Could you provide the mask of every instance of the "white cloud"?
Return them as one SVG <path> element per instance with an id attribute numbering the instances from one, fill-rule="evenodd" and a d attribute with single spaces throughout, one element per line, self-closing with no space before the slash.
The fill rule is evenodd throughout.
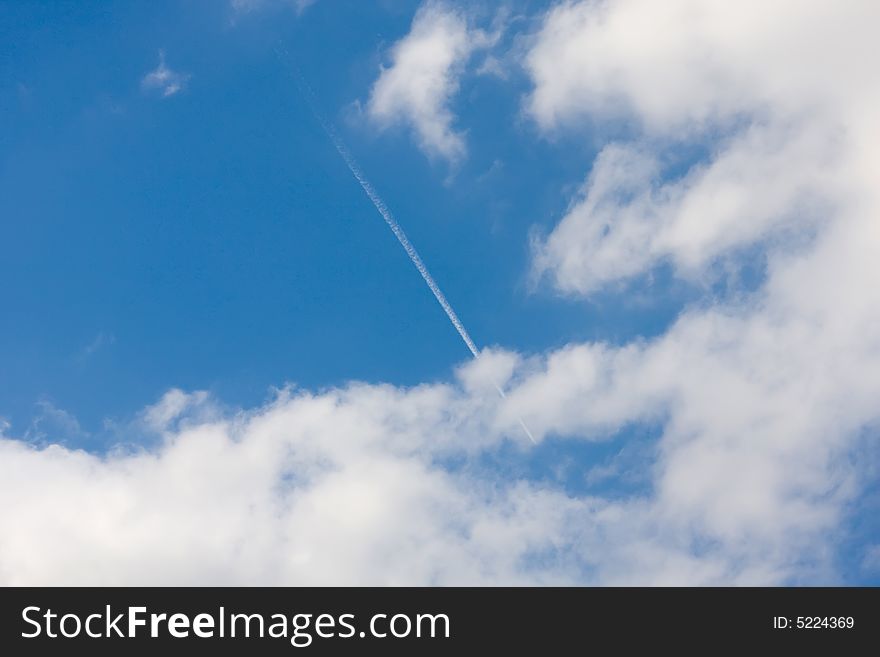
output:
<path id="1" fill-rule="evenodd" d="M 562 291 L 588 294 L 612 281 L 633 277 L 667 261 L 681 277 L 700 278 L 711 264 L 755 243 L 778 238 L 781 229 L 807 237 L 835 212 L 833 205 L 849 198 L 853 176 L 865 173 L 858 141 L 871 136 L 872 108 L 877 108 L 877 72 L 865 53 L 877 51 L 870 26 L 880 15 L 877 3 L 852 0 L 845 2 L 720 2 L 622 0 L 608 3 L 564 3 L 550 11 L 527 56 L 526 65 L 535 86 L 525 106 L 540 128 L 550 133 L 566 130 L 588 117 L 596 121 L 629 117 L 638 134 L 633 144 L 609 144 L 598 157 L 582 195 L 549 238 L 537 245 L 536 273 L 549 275 Z M 682 142 L 715 142 L 708 159 L 678 180 L 665 180 L 662 160 Z"/>
<path id="2" fill-rule="evenodd" d="M 455 162 L 466 154 L 464 135 L 453 127 L 454 117 L 449 104 L 459 89 L 459 76 L 472 53 L 477 49 L 488 47 L 497 37 L 471 27 L 465 15 L 453 7 L 435 2 L 428 2 L 420 8 L 413 20 L 410 32 L 391 48 L 391 66 L 383 68 L 372 88 L 367 108 L 368 116 L 381 126 L 402 123 L 412 128 L 421 147 L 427 154 Z"/>
<path id="3" fill-rule="evenodd" d="M 462 385 L 429 385 L 406 390 L 387 386 L 358 384 L 320 394 L 286 391 L 265 407 L 203 420 L 205 395 L 170 392 L 155 408 L 166 424 L 159 447 L 148 450 L 115 450 L 102 457 L 56 445 L 36 449 L 18 440 L 0 438 L 0 526 L 15 529 L 0 533 L 0 581 L 4 584 L 433 584 L 698 583 L 773 581 L 785 576 L 784 559 L 757 541 L 738 551 L 716 549 L 692 556 L 693 529 L 679 526 L 687 520 L 643 497 L 614 501 L 593 497 L 574 498 L 545 485 L 510 479 L 477 464 L 480 453 L 491 453 L 506 434 L 526 444 L 516 428 L 496 420 L 497 396 L 484 398 L 472 384 L 483 375 L 463 367 Z M 496 354 L 492 368 L 506 369 L 512 355 Z M 450 470 L 443 464 L 452 456 L 465 459 L 466 466 Z"/>
<path id="4" fill-rule="evenodd" d="M 851 107 L 876 93 L 862 84 L 875 74 L 872 60 L 874 23 L 880 16 L 880 7 L 870 0 L 844 0 L 840 2 L 789 0 L 729 2 L 722 0 L 675 0 L 659 3 L 648 0 L 616 0 L 608 2 L 562 2 L 549 12 L 527 56 L 526 66 L 536 85 L 526 107 L 542 128 L 550 130 L 589 117 L 619 118 L 626 111 L 650 130 L 691 132 L 722 120 L 735 120 L 743 112 L 750 114 L 764 109 L 787 114 Z"/>
<path id="5" fill-rule="evenodd" d="M 735 267 L 742 249 L 759 248 L 766 259 L 766 277 L 752 293 L 734 287 L 735 295 L 688 310 L 658 339 L 617 348 L 583 344 L 556 355 L 509 396 L 508 416 L 519 412 L 535 433 L 590 434 L 612 431 L 632 422 L 655 422 L 664 429 L 653 476 L 653 512 L 683 537 L 695 526 L 701 541 L 717 542 L 723 553 L 753 564 L 762 552 L 770 573 L 798 554 L 820 555 L 831 548 L 821 532 L 834 530 L 861 484 L 860 451 L 875 453 L 880 387 L 880 290 L 872 283 L 880 277 L 880 196 L 876 188 L 877 153 L 880 71 L 870 63 L 878 49 L 872 32 L 880 7 L 872 2 L 722 2 L 623 0 L 605 3 L 564 3 L 549 12 L 525 61 L 535 85 L 525 106 L 543 132 L 557 135 L 625 116 L 633 128 L 633 139 L 604 146 L 584 187 L 558 225 L 535 245 L 535 269 L 563 293 L 588 294 L 670 263 L 676 274 L 701 284 L 712 282 L 718 262 Z M 663 162 L 679 145 L 708 144 L 709 156 L 677 178 L 668 176 Z"/>
<path id="6" fill-rule="evenodd" d="M 146 74 L 141 81 L 141 88 L 147 91 L 157 91 L 164 97 L 169 97 L 183 90 L 191 75 L 171 70 L 166 64 L 164 51 L 159 50 L 159 63 L 156 69 Z"/>
<path id="7" fill-rule="evenodd" d="M 840 195 L 838 134 L 823 123 L 804 121 L 804 125 L 754 124 L 720 143 L 709 162 L 692 167 L 682 178 L 665 180 L 660 153 L 642 145 L 610 144 L 599 153 L 583 191 L 547 239 L 536 244 L 535 276 L 550 275 L 559 290 L 586 295 L 612 282 L 641 274 L 660 264 L 670 263 L 679 276 L 693 281 L 705 280 L 708 269 L 752 244 L 776 238 L 776 248 L 796 248 L 828 218 L 831 206 Z"/>
<path id="8" fill-rule="evenodd" d="M 147 407 L 141 414 L 141 419 L 146 428 L 155 432 L 168 431 L 175 421 L 179 419 L 186 413 L 188 417 L 193 417 L 195 409 L 211 411 L 211 406 L 207 404 L 209 395 L 204 391 L 199 391 L 188 393 L 178 389 L 172 389 L 165 393 L 157 403 Z M 204 419 L 203 412 L 199 419 Z"/>
<path id="9" fill-rule="evenodd" d="M 386 386 L 357 385 L 319 395 L 283 393 L 274 403 L 250 413 L 221 417 L 215 421 L 187 420 L 164 432 L 163 445 L 152 451 L 116 453 L 100 457 L 54 445 L 37 451 L 19 441 L 0 439 L 0 526 L 11 529 L 0 536 L 0 580 L 4 583 L 266 583 L 474 583 L 532 581 L 563 582 L 577 576 L 564 554 L 529 565 L 532 552 L 554 550 L 568 531 L 569 518 L 590 509 L 562 494 L 521 483 L 507 484 L 449 472 L 432 462 L 438 455 L 464 449 L 467 422 L 479 422 L 474 405 L 451 386 L 427 386 L 405 391 Z M 204 396 L 172 392 L 146 415 L 161 422 L 189 413 L 188 404 L 204 405 Z"/>

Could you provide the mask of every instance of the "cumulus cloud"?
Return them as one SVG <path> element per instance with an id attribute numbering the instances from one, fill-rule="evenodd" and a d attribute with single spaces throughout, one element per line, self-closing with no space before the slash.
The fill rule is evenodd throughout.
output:
<path id="1" fill-rule="evenodd" d="M 820 533 L 836 526 L 863 483 L 858 463 L 865 452 L 875 454 L 876 399 L 880 392 L 880 293 L 871 282 L 880 276 L 880 200 L 874 179 L 880 163 L 876 153 L 879 73 L 863 55 L 878 50 L 867 26 L 880 17 L 876 3 L 703 2 L 622 0 L 608 3 L 566 2 L 549 11 L 525 61 L 534 83 L 525 108 L 547 135 L 579 130 L 587 116 L 600 131 L 603 120 L 628 118 L 632 138 L 606 144 L 566 215 L 535 247 L 535 271 L 564 293 L 584 296 L 669 264 L 678 275 L 700 284 L 712 282 L 718 262 L 735 266 L 747 249 L 761 253 L 767 268 L 755 291 L 734 288 L 735 294 L 685 311 L 664 336 L 619 348 L 582 344 L 552 357 L 508 399 L 535 432 L 611 432 L 631 422 L 657 423 L 663 430 L 654 474 L 654 510 L 672 526 L 700 527 L 698 535 L 751 562 L 758 545 L 772 564 L 784 553 L 817 555 L 830 547 Z M 677 175 L 664 170 L 664 162 L 678 146 L 704 145 L 709 155 Z"/>
<path id="2" fill-rule="evenodd" d="M 504 477 L 496 469 L 478 467 L 480 454 L 492 453 L 504 439 L 522 440 L 517 425 L 506 426 L 496 402 L 479 394 L 484 373 L 465 365 L 458 383 L 425 385 L 407 389 L 361 383 L 319 394 L 287 389 L 263 408 L 205 418 L 206 395 L 171 391 L 143 416 L 162 441 L 153 449 L 118 449 L 101 456 L 53 444 L 38 448 L 10 438 L 0 438 L 0 525 L 16 529 L 0 536 L 0 582 L 7 584 L 446 584 L 701 583 L 766 581 L 783 576 L 777 559 L 738 563 L 719 550 L 694 557 L 690 548 L 691 533 L 656 517 L 656 506 L 644 497 L 614 501 L 589 496 L 573 497 L 545 483 Z M 514 355 L 497 354 L 490 369 L 507 369 Z M 463 467 L 449 467 L 450 460 L 465 458 Z M 767 556 L 753 545 L 751 555 Z"/>
<path id="3" fill-rule="evenodd" d="M 618 118 L 625 112 L 652 131 L 692 132 L 715 124 L 719 119 L 734 120 L 742 113 L 753 115 L 762 111 L 791 114 L 826 109 L 859 111 L 858 101 L 875 94 L 862 84 L 874 74 L 869 56 L 873 23 L 880 10 L 871 0 L 846 0 L 842 2 L 777 0 L 771 3 L 677 0 L 658 4 L 649 0 L 616 0 L 609 2 L 562 2 L 548 12 L 524 62 L 536 86 L 527 100 L 527 109 L 543 129 L 554 129 L 588 117 Z"/>
<path id="4" fill-rule="evenodd" d="M 19 441 L 0 439 L 1 526 L 16 528 L 0 537 L 0 580 L 4 583 L 206 583 L 379 584 L 568 581 L 577 574 L 565 552 L 577 542 L 563 539 L 570 516 L 590 511 L 583 503 L 523 482 L 507 484 L 449 471 L 435 462 L 442 454 L 477 449 L 464 441 L 481 422 L 477 408 L 458 388 L 441 385 L 402 390 L 387 386 L 356 385 L 318 395 L 286 391 L 265 408 L 206 421 L 189 413 L 209 402 L 203 396 L 171 391 L 145 414 L 151 426 L 162 434 L 162 446 L 150 451 L 120 452 L 99 456 L 54 445 L 37 450 Z"/>
<path id="5" fill-rule="evenodd" d="M 776 240 L 776 246 L 788 248 L 799 244 L 799 238 L 813 233 L 831 214 L 830 206 L 840 198 L 839 161 L 841 145 L 837 131 L 822 123 L 806 122 L 806 125 L 752 125 L 718 144 L 710 160 L 692 167 L 683 177 L 669 179 L 665 174 L 660 152 L 639 144 L 609 144 L 600 151 L 581 193 L 547 239 L 536 245 L 535 276 L 549 275 L 558 289 L 568 293 L 589 294 L 612 282 L 630 279 L 661 264 L 671 264 L 678 276 L 693 281 L 704 280 L 714 265 L 735 259 L 751 244 Z"/>
<path id="6" fill-rule="evenodd" d="M 166 65 L 164 51 L 159 50 L 159 63 L 156 69 L 146 74 L 141 81 L 141 87 L 146 91 L 155 91 L 161 94 L 162 97 L 169 97 L 183 90 L 186 84 L 190 78 L 189 74 L 178 72 L 171 69 Z"/>
<path id="7" fill-rule="evenodd" d="M 525 61 L 535 85 L 525 107 L 543 131 L 560 132 L 588 117 L 596 121 L 629 117 L 636 131 L 633 143 L 608 145 L 598 157 L 581 195 L 562 222 L 537 249 L 536 274 L 548 274 L 562 291 L 588 294 L 614 280 L 635 276 L 663 263 L 672 263 L 678 274 L 695 280 L 706 273 L 707 266 L 754 243 L 772 241 L 783 230 L 808 234 L 835 213 L 829 206 L 850 199 L 852 177 L 866 173 L 857 141 L 873 136 L 869 108 L 877 107 L 876 72 L 863 55 L 873 49 L 869 25 L 880 16 L 876 3 L 854 0 L 838 3 L 758 3 L 623 0 L 610 3 L 564 3 L 549 12 Z M 679 179 L 667 175 L 662 161 L 681 144 L 710 143 L 710 155 Z"/>
<path id="8" fill-rule="evenodd" d="M 413 130 L 421 148 L 428 154 L 454 162 L 464 156 L 466 149 L 464 135 L 453 127 L 454 117 L 449 105 L 459 88 L 459 78 L 467 61 L 475 50 L 489 46 L 497 37 L 470 26 L 466 16 L 459 10 L 439 2 L 428 2 L 420 8 L 413 20 L 410 32 L 391 48 L 391 65 L 382 69 L 379 77 L 373 85 L 367 107 L 368 116 L 381 127 L 397 123 L 407 125 Z"/>

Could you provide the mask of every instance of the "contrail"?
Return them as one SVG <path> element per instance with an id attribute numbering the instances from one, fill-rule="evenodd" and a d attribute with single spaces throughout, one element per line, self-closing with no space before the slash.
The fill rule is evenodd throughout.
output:
<path id="1" fill-rule="evenodd" d="M 400 225 L 396 220 L 390 210 L 371 184 L 365 177 L 361 169 L 351 154 L 332 129 L 321 121 L 326 132 L 340 155 L 355 178 L 396 237 L 464 342 L 475 358 L 480 358 L 479 350 L 429 271 L 415 248 Z"/>
<path id="2" fill-rule="evenodd" d="M 478 361 L 481 356 L 479 350 L 424 263 L 414 246 L 385 203 L 372 185 L 366 178 L 358 164 L 334 130 L 315 112 L 325 132 L 353 175 L 402 246 L 474 358 Z M 533 443 L 537 442 L 523 420 L 518 417 L 518 422 Z M 506 395 L 501 387 L 493 384 L 502 399 L 506 399 Z"/>
<path id="3" fill-rule="evenodd" d="M 296 68 L 298 85 L 315 117 L 352 174 L 400 243 L 474 358 L 477 361 L 481 358 L 479 350 L 431 274 L 424 262 L 402 228 L 394 217 L 391 211 L 364 174 L 357 162 L 329 122 L 325 120 L 318 108 L 310 88 L 300 72 Z M 534 444 L 538 443 L 522 419 L 517 419 L 525 433 Z M 495 384 L 496 389 L 502 399 L 506 399 L 506 395 L 501 387 Z M 281 51 L 276 47 L 276 54 L 281 55 Z"/>

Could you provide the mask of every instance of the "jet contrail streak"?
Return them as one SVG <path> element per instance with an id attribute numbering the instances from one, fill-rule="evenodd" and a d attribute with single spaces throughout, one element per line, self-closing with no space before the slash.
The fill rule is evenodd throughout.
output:
<path id="1" fill-rule="evenodd" d="M 466 345 L 475 358 L 480 358 L 479 350 L 432 276 L 413 245 L 392 214 L 390 210 L 364 175 L 357 163 L 339 139 L 333 132 L 328 130 L 328 134 L 333 142 L 336 149 L 345 162 L 351 172 L 403 247 L 407 254 Z"/>
<path id="2" fill-rule="evenodd" d="M 331 127 L 316 113 L 322 126 L 338 152 L 357 181 L 399 241 L 456 330 L 476 360 L 480 360 L 480 352 L 461 321 L 432 276 L 415 248 L 385 203 L 365 176 L 354 158 Z M 517 417 L 518 422 L 530 440 L 537 445 L 536 440 L 522 419 Z M 503 400 L 507 398 L 502 388 L 496 384 L 495 388 Z"/>
<path id="3" fill-rule="evenodd" d="M 376 190 L 365 176 L 357 162 L 333 128 L 325 119 L 317 107 L 309 86 L 297 70 L 298 77 L 297 82 L 313 114 L 352 174 L 400 243 L 476 361 L 480 359 L 480 352 L 461 321 L 432 276 L 412 243 Z M 530 440 L 537 445 L 537 442 L 523 420 L 518 416 L 517 420 Z M 499 385 L 494 386 L 503 400 L 507 396 Z M 280 50 L 276 48 L 276 54 L 281 54 Z"/>

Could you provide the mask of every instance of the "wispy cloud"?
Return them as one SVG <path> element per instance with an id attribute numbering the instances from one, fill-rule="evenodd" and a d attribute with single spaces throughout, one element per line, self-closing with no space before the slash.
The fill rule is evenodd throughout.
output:
<path id="1" fill-rule="evenodd" d="M 183 90 L 186 84 L 190 78 L 190 74 L 178 72 L 169 68 L 166 64 L 164 51 L 159 50 L 159 64 L 154 70 L 146 74 L 141 81 L 141 87 L 146 91 L 156 91 L 160 93 L 162 97 L 169 97 Z"/>
<path id="2" fill-rule="evenodd" d="M 871 573 L 876 573 L 880 572 L 880 544 L 876 544 L 871 546 L 866 550 L 861 564 L 863 569 L 864 570 Z"/>
<path id="3" fill-rule="evenodd" d="M 42 399 L 36 403 L 37 411 L 31 421 L 30 425 L 24 433 L 23 438 L 26 442 L 36 445 L 43 446 L 51 444 L 81 444 L 90 438 L 90 433 L 83 429 L 78 420 L 73 414 L 57 406 L 48 399 Z"/>
<path id="4" fill-rule="evenodd" d="M 231 0 L 231 7 L 237 13 L 248 13 L 269 6 L 277 6 L 282 5 L 292 7 L 298 16 L 314 3 L 316 0 Z"/>
<path id="5" fill-rule="evenodd" d="M 102 330 L 87 344 L 76 353 L 74 359 L 81 363 L 87 360 L 100 350 L 115 343 L 116 339 L 114 334 Z"/>

